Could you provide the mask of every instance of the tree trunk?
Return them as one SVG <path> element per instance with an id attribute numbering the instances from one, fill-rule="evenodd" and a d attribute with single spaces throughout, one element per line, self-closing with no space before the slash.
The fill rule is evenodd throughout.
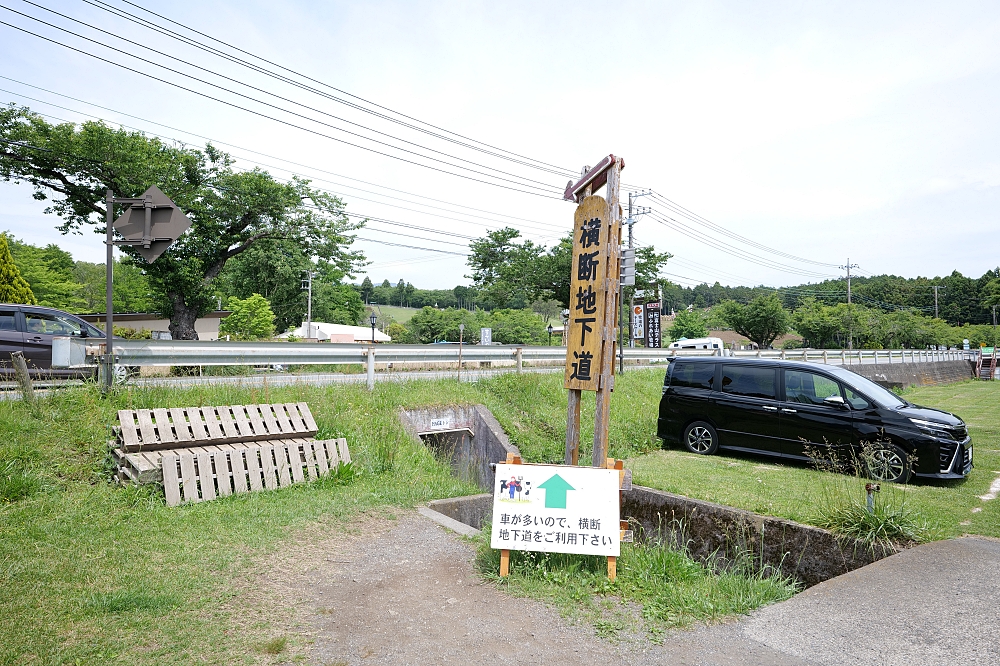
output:
<path id="1" fill-rule="evenodd" d="M 181 294 L 171 293 L 170 297 L 173 303 L 173 311 L 170 321 L 169 329 L 173 340 L 198 340 L 199 338 L 195 328 L 195 322 L 197 318 L 197 309 L 187 306 Z"/>

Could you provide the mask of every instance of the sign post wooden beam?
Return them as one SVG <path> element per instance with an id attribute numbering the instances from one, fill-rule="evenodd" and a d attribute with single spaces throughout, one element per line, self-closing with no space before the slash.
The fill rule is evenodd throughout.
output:
<path id="1" fill-rule="evenodd" d="M 565 465 L 579 465 L 580 422 L 581 400 L 582 393 L 580 388 L 568 388 L 568 405 L 565 458 Z M 586 184 L 583 194 L 584 198 L 592 195 L 592 184 Z M 569 325 L 564 328 L 563 340 L 568 349 Z M 588 169 L 584 168 L 582 172 L 582 177 L 586 177 Z"/>
<path id="2" fill-rule="evenodd" d="M 596 394 L 593 466 L 598 467 L 606 466 L 608 443 L 611 392 L 614 390 L 615 350 L 617 335 L 616 328 L 620 274 L 620 241 L 621 211 L 619 203 L 619 188 L 621 165 L 621 159 L 615 159 L 607 173 L 607 188 L 606 199 L 610 216 L 608 223 L 608 240 L 605 251 L 607 270 L 605 275 L 603 288 L 606 295 L 604 301 L 603 325 L 601 331 L 601 341 L 602 349 L 599 382 Z"/>

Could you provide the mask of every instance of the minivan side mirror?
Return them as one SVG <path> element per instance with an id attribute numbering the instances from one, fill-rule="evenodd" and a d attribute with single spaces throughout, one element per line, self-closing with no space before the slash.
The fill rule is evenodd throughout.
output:
<path id="1" fill-rule="evenodd" d="M 833 395 L 835 396 L 830 396 L 824 399 L 824 403 L 830 405 L 845 408 L 847 405 L 843 398 L 838 395 Z"/>

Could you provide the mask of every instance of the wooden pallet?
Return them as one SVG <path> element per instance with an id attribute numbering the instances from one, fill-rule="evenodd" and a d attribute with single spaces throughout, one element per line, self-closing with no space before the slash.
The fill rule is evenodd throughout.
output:
<path id="1" fill-rule="evenodd" d="M 312 437 L 317 434 L 317 427 L 306 402 L 295 403 L 159 409 L 120 410 L 118 414 L 120 424 L 116 429 L 116 447 L 127 453 L 214 445 Z"/>
<path id="2" fill-rule="evenodd" d="M 341 462 L 351 462 L 346 440 L 342 439 L 317 441 L 302 439 L 278 440 L 262 444 L 228 448 L 206 447 L 197 451 L 189 448 L 163 451 L 159 460 L 162 470 L 162 476 L 167 506 L 176 506 L 182 503 L 207 501 L 235 494 L 280 488 L 328 475 Z"/>

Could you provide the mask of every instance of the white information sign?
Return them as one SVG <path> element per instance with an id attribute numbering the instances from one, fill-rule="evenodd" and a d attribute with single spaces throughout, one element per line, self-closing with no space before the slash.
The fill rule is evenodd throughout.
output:
<path id="1" fill-rule="evenodd" d="M 483 327 L 480 331 L 480 338 L 479 345 L 492 345 L 492 329 Z"/>
<path id="2" fill-rule="evenodd" d="M 555 465 L 521 465 L 497 464 L 495 478 L 491 548 L 498 549 L 585 554 L 617 557 L 620 553 L 620 487 L 619 470 Z"/>

